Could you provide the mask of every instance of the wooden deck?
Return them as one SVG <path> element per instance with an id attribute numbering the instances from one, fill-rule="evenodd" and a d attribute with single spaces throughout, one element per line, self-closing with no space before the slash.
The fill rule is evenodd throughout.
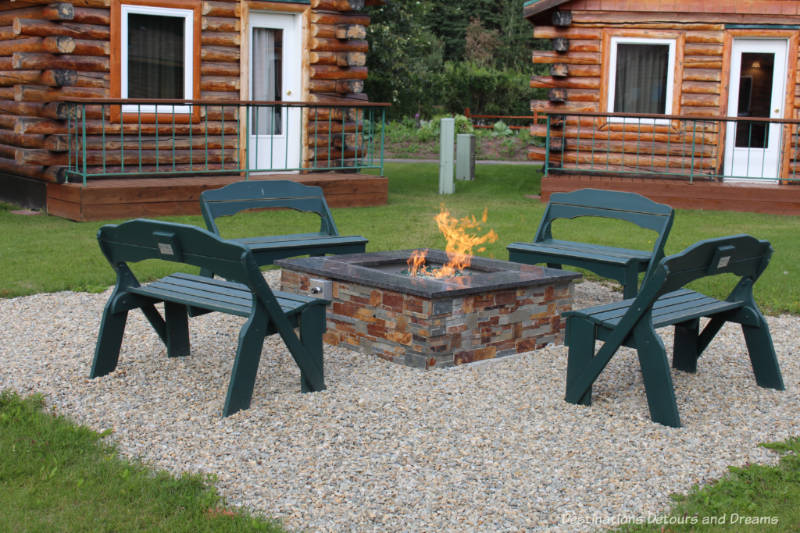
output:
<path id="1" fill-rule="evenodd" d="M 155 178 L 104 179 L 91 181 L 84 187 L 78 184 L 47 184 L 47 210 L 49 214 L 77 221 L 82 221 L 192 214 L 200 214 L 199 195 L 203 190 L 218 188 L 243 178 L 239 176 L 213 177 Z M 306 174 L 273 174 L 249 177 L 252 179 L 287 179 L 308 185 L 322 186 L 329 207 L 361 207 L 387 204 L 388 195 L 388 179 L 384 177 L 352 173 L 310 173 Z"/>
<path id="2" fill-rule="evenodd" d="M 567 192 L 584 188 L 591 188 L 633 192 L 641 194 L 656 202 L 668 204 L 675 208 L 751 212 L 787 215 L 800 215 L 800 183 L 792 185 L 740 183 L 728 183 L 705 181 L 696 181 L 692 183 L 683 180 L 665 179 L 614 177 L 561 174 L 543 177 L 541 188 L 541 199 L 546 202 L 553 192 Z"/>

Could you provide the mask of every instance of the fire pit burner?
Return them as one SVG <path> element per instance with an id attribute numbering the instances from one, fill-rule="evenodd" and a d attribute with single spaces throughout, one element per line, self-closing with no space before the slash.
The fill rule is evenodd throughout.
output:
<path id="1" fill-rule="evenodd" d="M 412 250 L 287 259 L 275 262 L 282 267 L 281 283 L 283 290 L 306 293 L 328 280 L 331 284 L 332 305 L 327 310 L 327 331 L 324 338 L 328 344 L 341 345 L 413 367 L 447 366 L 529 351 L 550 343 L 563 341 L 561 312 L 572 308 L 572 282 L 581 276 L 577 273 L 478 257 L 473 257 L 471 265 L 461 276 L 437 279 L 407 275 L 406 261 Z M 427 261 L 434 264 L 447 262 L 447 255 L 441 250 L 428 250 Z"/>

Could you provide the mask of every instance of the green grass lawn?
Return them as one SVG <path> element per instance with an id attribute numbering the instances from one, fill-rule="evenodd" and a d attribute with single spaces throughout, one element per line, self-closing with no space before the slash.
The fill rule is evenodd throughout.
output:
<path id="1" fill-rule="evenodd" d="M 6 393 L 0 400 L 0 522 L 0 531 L 61 529 L 67 531 L 99 530 L 270 531 L 274 524 L 246 517 L 206 511 L 222 505 L 216 493 L 196 477 L 173 478 L 118 459 L 96 434 L 39 411 L 35 398 L 22 400 Z M 456 217 L 479 215 L 488 208 L 487 228 L 493 228 L 500 238 L 481 255 L 507 259 L 506 244 L 532 239 L 545 205 L 531 196 L 539 193 L 540 177 L 535 165 L 478 165 L 474 182 L 457 182 L 454 196 L 438 196 L 438 166 L 427 163 L 396 163 L 385 166 L 390 188 L 388 206 L 332 210 L 341 234 L 361 234 L 369 239 L 368 251 L 445 246 L 432 218 L 444 206 Z M 46 216 L 12 215 L 13 207 L 0 203 L 0 298 L 63 290 L 100 291 L 114 283 L 114 274 L 97 247 L 96 232 L 103 223 L 77 223 Z M 768 268 L 755 288 L 756 298 L 767 313 L 800 313 L 800 252 L 796 243 L 800 228 L 800 217 L 678 210 L 666 249 L 672 254 L 701 239 L 746 232 L 770 241 L 776 251 Z M 797 507 L 800 500 L 800 484 L 797 454 L 800 444 L 795 440 L 780 444 L 786 454 L 780 466 L 735 469 L 727 479 L 686 496 L 675 509 L 676 515 L 712 516 L 722 514 L 779 515 L 778 531 L 800 530 Z M 565 222 L 555 227 L 554 234 L 560 237 L 637 248 L 651 248 L 655 233 L 632 229 L 626 224 L 590 219 Z M 318 219 L 312 215 L 272 211 L 243 214 L 220 224 L 224 236 L 317 231 Z M 173 265 L 156 261 L 136 269 L 141 281 L 171 273 Z M 721 298 L 727 295 L 731 279 L 698 282 L 697 288 Z M 204 226 L 200 216 L 164 217 L 163 219 Z"/>

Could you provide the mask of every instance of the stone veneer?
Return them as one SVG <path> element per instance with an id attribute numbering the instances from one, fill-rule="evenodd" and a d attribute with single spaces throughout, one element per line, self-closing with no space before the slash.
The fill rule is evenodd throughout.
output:
<path id="1" fill-rule="evenodd" d="M 446 280 L 413 280 L 405 275 L 366 266 L 380 261 L 347 261 L 352 258 L 387 257 L 386 253 L 281 260 L 277 263 L 282 267 L 281 290 L 309 294 L 311 289 L 311 279 L 330 279 L 332 283 L 332 304 L 327 309 L 327 331 L 323 339 L 328 344 L 339 345 L 409 366 L 423 368 L 449 366 L 529 351 L 553 343 L 563 342 L 563 322 L 559 313 L 571 309 L 573 293 L 572 285 L 578 274 L 534 266 L 477 258 L 472 265 L 478 269 L 461 278 Z M 334 263 L 334 272 L 323 272 L 326 262 Z M 508 286 L 508 277 L 515 278 L 519 286 Z M 407 251 L 392 253 L 407 258 Z M 342 259 L 349 268 L 342 269 Z M 508 267 L 506 271 L 492 269 Z"/>

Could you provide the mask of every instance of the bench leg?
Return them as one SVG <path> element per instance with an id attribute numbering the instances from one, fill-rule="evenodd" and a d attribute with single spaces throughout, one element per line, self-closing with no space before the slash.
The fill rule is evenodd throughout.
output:
<path id="1" fill-rule="evenodd" d="M 116 312 L 111 311 L 111 302 L 109 302 L 103 314 L 91 370 L 89 378 L 93 378 L 105 375 L 113 371 L 117 365 L 123 337 L 128 314 L 128 310 Z"/>
<path id="2" fill-rule="evenodd" d="M 652 420 L 666 426 L 680 427 L 680 420 L 674 393 L 670 370 L 663 343 L 650 324 L 642 320 L 635 326 L 633 335 L 642 372 L 649 409 Z"/>
<path id="3" fill-rule="evenodd" d="M 300 339 L 308 355 L 313 361 L 309 367 L 323 369 L 323 348 L 322 335 L 325 330 L 325 307 L 320 305 L 314 305 L 305 309 L 300 318 Z M 324 369 L 322 375 L 309 375 L 301 366 L 301 392 L 308 392 L 320 391 L 325 389 L 324 378 Z"/>
<path id="4" fill-rule="evenodd" d="M 585 392 L 576 390 L 574 385 L 576 380 L 590 364 L 594 356 L 595 338 L 594 325 L 588 321 L 573 317 L 568 317 L 566 330 L 567 334 L 566 342 L 569 346 L 567 368 L 566 401 L 582 405 L 591 405 L 591 385 Z"/>
<path id="5" fill-rule="evenodd" d="M 168 357 L 175 357 L 186 356 L 190 354 L 190 346 L 188 324 L 188 310 L 185 305 L 169 302 L 165 302 L 166 334 L 166 339 L 167 353 Z"/>
<path id="6" fill-rule="evenodd" d="M 623 299 L 635 298 L 638 292 L 638 271 L 637 264 L 634 264 L 626 269 L 623 280 L 621 280 L 623 287 Z"/>
<path id="7" fill-rule="evenodd" d="M 751 361 L 757 384 L 762 387 L 785 390 L 779 365 L 767 323 L 763 316 L 759 316 L 760 326 L 751 326 L 742 324 L 742 328 Z"/>
<path id="8" fill-rule="evenodd" d="M 256 310 L 241 329 L 239 337 L 239 341 L 222 416 L 228 416 L 240 410 L 249 408 L 255 381 L 268 322 L 267 314 L 260 306 L 256 306 Z"/>
<path id="9" fill-rule="evenodd" d="M 700 319 L 695 319 L 690 321 L 676 324 L 674 334 L 673 357 L 673 368 L 687 372 L 695 373 L 697 369 L 697 361 L 699 357 L 699 348 L 698 344 L 699 328 Z"/>

